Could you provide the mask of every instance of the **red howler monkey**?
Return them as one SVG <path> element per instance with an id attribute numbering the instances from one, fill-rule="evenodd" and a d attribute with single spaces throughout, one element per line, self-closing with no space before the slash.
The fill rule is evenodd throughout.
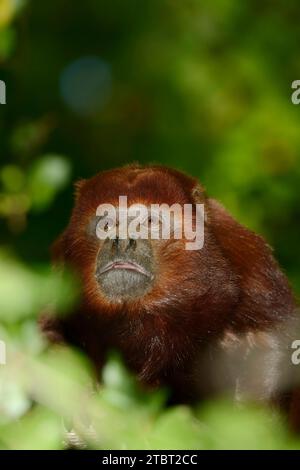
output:
<path id="1" fill-rule="evenodd" d="M 76 313 L 55 324 L 56 331 L 50 331 L 51 335 L 59 334 L 66 341 L 83 349 L 99 368 L 108 349 L 118 348 L 126 362 L 143 383 L 151 386 L 166 385 L 171 389 L 176 400 L 185 401 L 197 400 L 218 386 L 233 390 L 237 399 L 246 396 L 269 400 L 279 391 L 281 370 L 286 370 L 284 349 L 288 346 L 282 333 L 295 314 L 295 302 L 286 278 L 273 258 L 271 250 L 262 238 L 236 222 L 218 202 L 207 197 L 203 188 L 195 179 L 172 169 L 159 166 L 130 166 L 103 172 L 88 180 L 80 181 L 76 186 L 76 201 L 69 224 L 54 246 L 55 263 L 62 262 L 73 267 L 80 277 L 83 291 L 81 304 Z M 109 238 L 101 241 L 96 235 L 96 228 L 99 218 L 96 214 L 99 204 L 109 203 L 117 207 L 120 195 L 126 195 L 130 204 L 204 204 L 205 212 L 204 247 L 198 250 L 186 250 L 184 240 L 174 238 L 154 240 Z M 104 227 L 109 229 L 109 221 L 104 221 Z"/>

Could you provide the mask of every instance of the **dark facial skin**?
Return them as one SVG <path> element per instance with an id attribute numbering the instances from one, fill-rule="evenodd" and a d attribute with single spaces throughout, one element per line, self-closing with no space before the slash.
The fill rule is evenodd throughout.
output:
<path id="1" fill-rule="evenodd" d="M 100 288 L 106 297 L 113 302 L 120 302 L 144 295 L 151 289 L 154 279 L 154 263 L 151 245 L 148 240 L 138 239 L 120 239 L 117 237 L 114 239 L 106 239 L 97 257 L 96 270 L 95 275 Z"/>

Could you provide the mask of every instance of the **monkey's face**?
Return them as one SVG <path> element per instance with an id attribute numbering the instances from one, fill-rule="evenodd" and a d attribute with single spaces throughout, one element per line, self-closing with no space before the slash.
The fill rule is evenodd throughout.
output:
<path id="1" fill-rule="evenodd" d="M 135 204 L 125 211 L 125 226 L 121 229 L 123 217 L 119 213 L 120 208 L 112 207 L 113 214 L 109 214 L 104 210 L 102 215 L 93 219 L 89 230 L 99 241 L 95 267 L 95 277 L 100 291 L 111 303 L 120 303 L 141 298 L 151 291 L 155 286 L 158 276 L 161 272 L 163 258 L 162 253 L 163 247 L 167 252 L 171 249 L 166 247 L 166 241 L 162 239 L 162 215 L 151 213 L 150 207 L 144 206 L 144 214 L 142 210 L 142 204 Z M 132 216 L 132 208 L 140 214 L 136 217 Z M 172 238 L 173 232 L 170 227 L 169 246 Z M 168 223 L 174 222 L 174 216 Z"/>

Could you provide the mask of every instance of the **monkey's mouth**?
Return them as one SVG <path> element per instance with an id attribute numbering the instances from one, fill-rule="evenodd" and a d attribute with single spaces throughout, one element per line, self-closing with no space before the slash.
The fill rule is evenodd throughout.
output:
<path id="1" fill-rule="evenodd" d="M 118 261 L 114 261 L 110 262 L 103 267 L 98 272 L 99 275 L 103 274 L 109 271 L 116 270 L 125 270 L 134 271 L 139 273 L 145 276 L 150 278 L 152 277 L 150 273 L 147 270 L 137 263 L 132 261 L 126 261 L 116 260 Z"/>
<path id="2" fill-rule="evenodd" d="M 118 303 L 135 299 L 144 295 L 152 289 L 154 278 L 154 263 L 151 245 L 148 240 L 139 239 L 134 245 L 126 240 L 117 241 L 107 238 L 97 256 L 95 269 L 95 277 L 101 292 L 113 303 Z"/>

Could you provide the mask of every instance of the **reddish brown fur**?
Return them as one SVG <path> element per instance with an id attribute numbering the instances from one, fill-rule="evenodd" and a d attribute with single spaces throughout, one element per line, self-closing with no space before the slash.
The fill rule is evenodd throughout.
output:
<path id="1" fill-rule="evenodd" d="M 214 200 L 207 198 L 204 190 L 195 180 L 177 171 L 157 166 L 147 167 L 131 166 L 101 173 L 92 178 L 77 185 L 75 205 L 69 225 L 54 246 L 55 260 L 72 265 L 82 278 L 83 296 L 81 305 L 77 312 L 59 325 L 62 335 L 69 341 L 83 348 L 93 359 L 98 368 L 109 348 L 119 348 L 127 362 L 145 384 L 168 384 L 173 390 L 175 395 L 185 400 L 197 398 L 206 391 L 208 378 L 201 374 L 201 354 L 217 346 L 230 351 L 232 346 L 224 346 L 226 336 L 236 337 L 264 332 L 273 333 L 295 313 L 295 303 L 287 281 L 273 257 L 271 250 L 260 237 L 240 225 Z M 158 275 L 152 290 L 142 298 L 121 305 L 113 304 L 106 300 L 99 290 L 94 274 L 97 253 L 101 244 L 99 240 L 87 237 L 86 227 L 91 216 L 95 214 L 98 205 L 102 203 L 118 204 L 118 195 L 128 195 L 128 205 L 139 201 L 145 204 L 158 203 L 204 203 L 206 211 L 205 240 L 203 249 L 199 251 L 185 251 L 184 240 L 152 241 Z M 272 395 L 274 391 L 271 386 L 262 384 L 261 396 Z"/>

